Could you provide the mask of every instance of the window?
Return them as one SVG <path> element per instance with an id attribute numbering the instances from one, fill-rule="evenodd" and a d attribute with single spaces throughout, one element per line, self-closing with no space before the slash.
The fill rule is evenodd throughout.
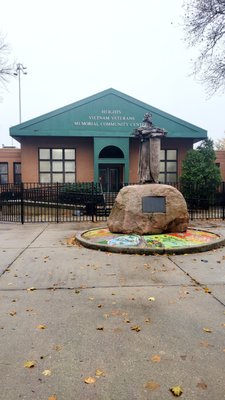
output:
<path id="1" fill-rule="evenodd" d="M 160 150 L 160 170 L 159 181 L 162 183 L 173 183 L 177 182 L 177 150 Z"/>
<path id="2" fill-rule="evenodd" d="M 14 183 L 21 183 L 21 163 L 14 162 Z"/>
<path id="3" fill-rule="evenodd" d="M 57 183 L 55 182 L 64 183 L 70 183 L 75 182 L 75 149 L 68 149 L 56 148 L 52 149 L 48 148 L 39 148 L 39 175 L 41 183 Z"/>
<path id="4" fill-rule="evenodd" d="M 124 158 L 124 154 L 122 150 L 119 148 L 115 146 L 106 146 L 106 147 L 102 149 L 99 155 L 99 158 Z"/>
<path id="5" fill-rule="evenodd" d="M 8 183 L 8 163 L 0 163 L 0 183 L 3 184 Z"/>

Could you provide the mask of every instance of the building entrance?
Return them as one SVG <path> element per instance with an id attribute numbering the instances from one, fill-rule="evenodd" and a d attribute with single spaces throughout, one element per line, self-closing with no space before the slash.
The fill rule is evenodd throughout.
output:
<path id="1" fill-rule="evenodd" d="M 102 184 L 103 190 L 105 192 L 118 192 L 122 186 L 123 182 L 123 165 L 115 164 L 110 165 L 108 164 L 100 164 L 99 167 L 99 179 Z"/>

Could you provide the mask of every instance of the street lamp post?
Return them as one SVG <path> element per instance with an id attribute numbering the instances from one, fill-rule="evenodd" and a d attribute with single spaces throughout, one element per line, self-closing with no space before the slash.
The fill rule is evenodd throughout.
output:
<path id="1" fill-rule="evenodd" d="M 19 123 L 21 123 L 21 73 L 25 75 L 27 74 L 26 69 L 28 68 L 23 65 L 24 64 L 18 63 L 16 65 L 16 69 L 14 73 L 15 76 L 18 76 L 19 88 Z"/>

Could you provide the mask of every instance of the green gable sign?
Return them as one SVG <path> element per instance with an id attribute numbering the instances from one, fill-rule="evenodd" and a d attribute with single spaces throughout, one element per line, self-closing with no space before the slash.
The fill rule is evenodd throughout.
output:
<path id="1" fill-rule="evenodd" d="M 201 140 L 207 138 L 207 131 L 155 108 L 134 98 L 124 94 L 114 89 L 108 89 L 99 93 L 74 103 L 10 128 L 10 135 L 15 138 L 25 137 L 29 136 L 34 137 L 42 136 L 63 137 L 122 137 L 127 138 L 131 136 L 135 128 L 140 125 L 146 112 L 150 112 L 152 115 L 153 124 L 168 131 L 167 138 L 191 138 L 195 140 Z"/>

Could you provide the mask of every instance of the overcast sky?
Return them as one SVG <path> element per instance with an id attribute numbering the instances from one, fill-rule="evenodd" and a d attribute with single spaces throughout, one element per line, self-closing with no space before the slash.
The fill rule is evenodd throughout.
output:
<path id="1" fill-rule="evenodd" d="M 208 100 L 204 87 L 190 76 L 192 69 L 191 59 L 196 54 L 196 50 L 187 49 L 184 40 L 184 33 L 181 26 L 183 10 L 182 8 L 183 0 L 45 0 L 33 1 L 29 0 L 11 1 L 1 0 L 0 28 L 11 48 L 11 59 L 27 67 L 28 75 L 21 75 L 22 122 L 77 101 L 111 87 L 144 102 L 207 130 L 208 136 L 214 140 L 224 137 L 225 126 L 224 95 L 216 95 Z M 19 145 L 9 137 L 9 127 L 19 123 L 18 78 L 13 78 L 7 86 L 7 90 L 0 90 L 0 145 Z"/>

